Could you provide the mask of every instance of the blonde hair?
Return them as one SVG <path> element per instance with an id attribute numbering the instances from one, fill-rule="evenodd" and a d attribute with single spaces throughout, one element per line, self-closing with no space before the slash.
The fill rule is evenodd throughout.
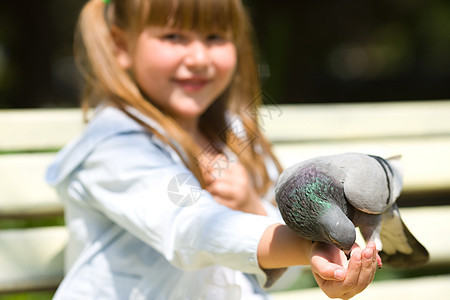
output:
<path id="1" fill-rule="evenodd" d="M 199 122 L 200 130 L 212 140 L 222 141 L 236 154 L 253 179 L 256 190 L 263 195 L 273 183 L 269 176 L 266 166 L 266 160 L 271 158 L 280 172 L 281 167 L 271 150 L 270 144 L 261 133 L 256 116 L 258 107 L 261 103 L 260 85 L 251 37 L 252 31 L 248 17 L 240 0 L 112 0 L 110 4 L 106 4 L 101 0 L 90 0 L 83 9 L 80 15 L 75 43 L 75 53 L 78 64 L 86 80 L 86 90 L 83 100 L 83 108 L 96 105 L 96 99 L 107 99 L 175 149 L 184 160 L 185 164 L 204 186 L 205 182 L 201 167 L 197 157 L 201 150 L 191 137 L 168 115 L 162 112 L 146 98 L 128 73 L 118 65 L 114 51 L 114 43 L 109 26 L 114 25 L 125 31 L 131 41 L 135 41 L 139 33 L 150 25 L 168 26 L 185 29 L 192 29 L 200 31 L 207 31 L 213 29 L 232 33 L 232 39 L 236 47 L 238 64 L 235 75 L 227 89 L 202 115 Z M 159 123 L 164 129 L 168 137 L 164 136 L 126 111 L 125 107 L 132 107 Z M 245 135 L 237 134 L 226 120 L 227 111 L 240 120 L 245 130 Z M 176 145 L 181 145 L 182 152 Z"/>

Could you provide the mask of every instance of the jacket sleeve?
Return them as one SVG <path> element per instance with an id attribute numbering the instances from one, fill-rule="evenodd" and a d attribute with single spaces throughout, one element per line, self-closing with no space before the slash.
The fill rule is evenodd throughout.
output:
<path id="1" fill-rule="evenodd" d="M 135 132 L 112 136 L 98 145 L 72 175 L 69 187 L 69 193 L 76 194 L 78 198 L 162 254 L 172 264 L 181 269 L 192 270 L 216 264 L 257 275 L 259 283 L 265 283 L 267 274 L 259 267 L 257 259 L 257 247 L 263 233 L 267 227 L 280 221 L 271 218 L 238 212 L 216 203 L 208 192 L 201 189 L 199 184 L 190 171 L 179 162 L 175 161 L 169 152 L 153 142 L 148 134 L 141 132 Z"/>

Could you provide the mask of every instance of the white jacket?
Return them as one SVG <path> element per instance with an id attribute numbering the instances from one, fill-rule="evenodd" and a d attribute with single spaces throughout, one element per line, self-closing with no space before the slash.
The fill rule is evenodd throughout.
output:
<path id="1" fill-rule="evenodd" d="M 66 221 L 70 234 L 70 238 L 66 253 L 67 274 L 57 291 L 54 299 L 110 300 L 117 299 L 215 299 L 267 299 L 261 287 L 268 281 L 273 282 L 279 276 L 260 269 L 257 259 L 257 247 L 262 234 L 269 225 L 281 222 L 280 219 L 237 212 L 216 203 L 208 192 L 199 188 L 199 184 L 174 151 L 120 110 L 110 107 L 101 108 L 81 136 L 61 150 L 47 172 L 47 181 L 56 188 L 65 205 Z M 183 197 L 189 201 L 176 204 Z"/>

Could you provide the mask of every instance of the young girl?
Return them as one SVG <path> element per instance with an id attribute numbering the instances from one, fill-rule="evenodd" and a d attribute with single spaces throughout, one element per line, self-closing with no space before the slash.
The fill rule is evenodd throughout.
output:
<path id="1" fill-rule="evenodd" d="M 56 299 L 264 299 L 268 297 L 262 288 L 272 285 L 288 266 L 309 264 L 320 287 L 331 297 L 349 298 L 360 292 L 372 281 L 376 266 L 374 245 L 370 244 L 363 251 L 356 245 L 349 263 L 338 248 L 301 239 L 280 222 L 276 209 L 270 205 L 273 195 L 271 188 L 281 169 L 259 127 L 255 118 L 260 98 L 257 68 L 253 55 L 250 25 L 240 0 L 91 0 L 85 6 L 80 16 L 77 55 L 86 83 L 85 106 L 96 106 L 95 114 L 82 135 L 62 150 L 48 170 L 47 179 L 58 191 L 65 204 L 66 219 L 70 237 L 66 254 L 67 274 L 55 295 Z"/>

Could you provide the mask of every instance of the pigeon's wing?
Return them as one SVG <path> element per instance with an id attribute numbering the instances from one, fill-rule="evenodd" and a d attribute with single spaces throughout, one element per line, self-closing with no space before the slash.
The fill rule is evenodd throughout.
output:
<path id="1" fill-rule="evenodd" d="M 401 155 L 395 155 L 397 156 L 390 157 L 385 160 L 389 166 L 391 171 L 392 171 L 392 188 L 393 198 L 396 199 L 399 197 L 402 189 L 403 181 L 403 176 L 404 174 L 403 167 L 400 160 L 401 160 Z"/>
<path id="2" fill-rule="evenodd" d="M 348 202 L 357 209 L 370 214 L 378 214 L 382 213 L 392 205 L 391 189 L 390 184 L 390 176 L 387 164 L 374 157 L 362 154 L 348 154 L 342 156 L 340 164 L 344 171 L 345 177 L 343 181 L 344 188 L 344 192 Z"/>
<path id="3" fill-rule="evenodd" d="M 424 248 L 411 233 L 402 221 L 397 205 L 395 204 L 383 214 L 382 227 L 380 236 L 382 244 L 382 251 L 380 252 L 380 256 L 384 262 L 394 267 L 402 268 L 415 267 L 425 264 L 429 259 L 428 251 Z"/>

